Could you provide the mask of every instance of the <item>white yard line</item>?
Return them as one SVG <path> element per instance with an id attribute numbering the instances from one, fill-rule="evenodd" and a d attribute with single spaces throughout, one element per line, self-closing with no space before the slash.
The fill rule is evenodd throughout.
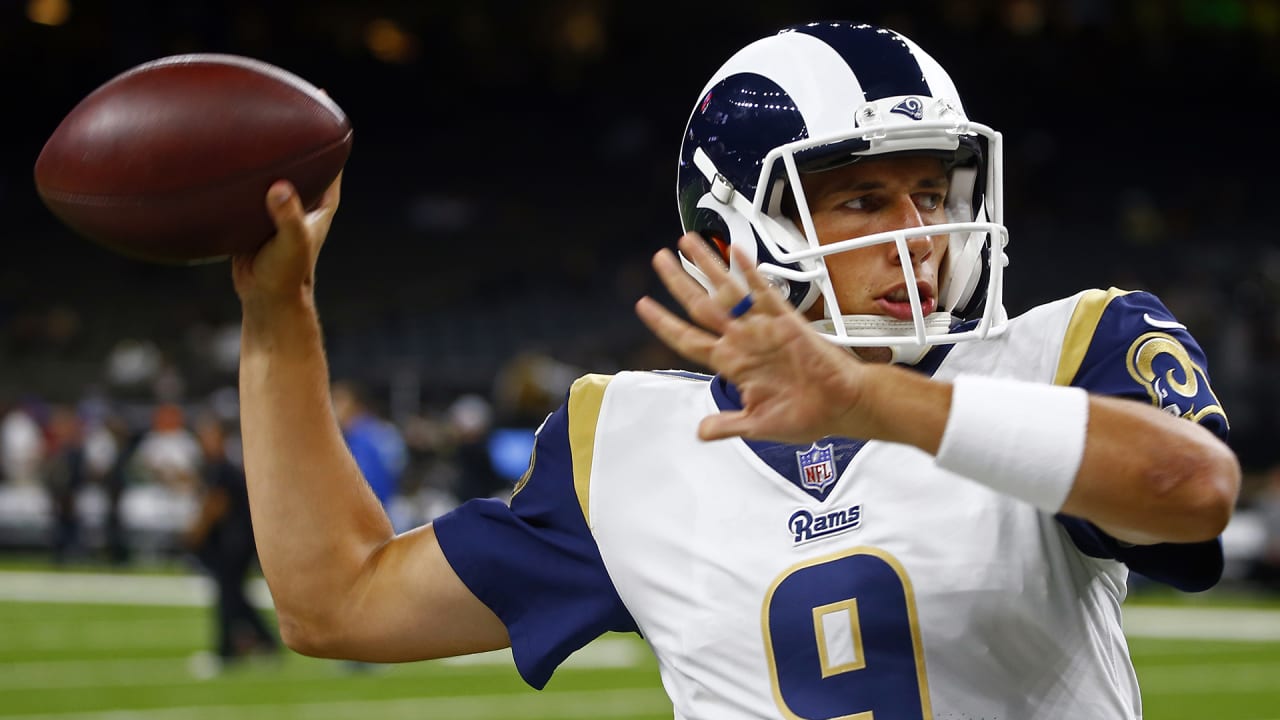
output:
<path id="1" fill-rule="evenodd" d="M 91 660 L 80 658 L 61 660 L 0 662 L 0 692 L 105 687 L 171 687 L 177 684 L 200 684 L 204 680 L 197 679 L 188 669 L 189 658 L 178 657 L 125 659 L 105 657 Z M 598 639 L 570 656 L 560 667 L 567 669 L 609 669 L 639 667 L 649 655 L 641 643 L 629 637 L 606 636 Z M 399 673 L 415 672 L 407 669 L 418 665 L 426 674 L 428 665 L 445 666 L 450 674 L 492 671 L 494 667 L 515 668 L 509 649 L 413 664 L 387 666 L 388 671 Z M 315 683 L 315 676 L 263 672 L 236 674 L 237 682 Z"/>
<path id="2" fill-rule="evenodd" d="M 0 573 L 0 601 L 171 606 L 207 606 L 212 602 L 214 590 L 208 578 L 198 575 L 176 576 L 151 576 L 101 573 L 13 571 Z M 1280 641 L 1280 610 L 1235 608 L 1164 607 L 1125 605 L 1123 611 L 1125 632 L 1131 637 L 1214 639 L 1265 642 Z M 271 608 L 271 597 L 262 578 L 255 578 L 246 585 L 251 598 L 259 607 Z"/>
<path id="3" fill-rule="evenodd" d="M 211 579 L 201 575 L 160 576 L 78 572 L 0 571 L 0 600 L 57 603 L 174 606 L 205 606 L 211 603 L 215 592 Z M 271 603 L 265 582 L 260 578 L 253 578 L 245 584 L 252 602 L 262 607 L 270 607 Z"/>
<path id="4" fill-rule="evenodd" d="M 1280 610 L 1240 608 L 1222 608 L 1127 606 L 1123 608 L 1123 624 L 1126 635 L 1131 637 L 1245 641 L 1266 643 L 1280 641 Z"/>
<path id="5" fill-rule="evenodd" d="M 1280 676 L 1280 661 L 1266 662 L 1220 662 L 1189 664 L 1145 666 L 1139 672 L 1139 681 L 1144 693 L 1163 696 L 1174 695 L 1212 695 L 1217 696 L 1255 694 L 1274 696 Z"/>

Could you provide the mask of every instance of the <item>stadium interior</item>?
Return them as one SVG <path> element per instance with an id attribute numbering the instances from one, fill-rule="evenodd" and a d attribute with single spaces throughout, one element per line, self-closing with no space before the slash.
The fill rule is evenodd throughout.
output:
<path id="1" fill-rule="evenodd" d="M 491 403 L 493 427 L 528 430 L 555 403 L 576 371 L 680 365 L 651 339 L 630 308 L 637 296 L 658 291 L 647 258 L 679 235 L 674 188 L 680 131 L 704 79 L 731 49 L 771 28 L 804 19 L 856 16 L 905 31 L 933 51 L 957 79 L 970 115 L 1006 133 L 1007 218 L 1012 234 L 1005 303 L 1012 313 L 1088 286 L 1156 291 L 1207 348 L 1211 374 L 1254 490 L 1280 462 L 1280 245 L 1264 214 L 1280 190 L 1266 137 L 1263 100 L 1280 86 L 1280 3 L 1263 1 L 1105 3 L 1094 0 L 958 0 L 871 4 L 826 2 L 663 5 L 603 0 L 437 3 L 382 0 L 256 3 L 230 0 L 173 3 L 30 0 L 0 10 L 0 66 L 7 90 L 7 150 L 0 158 L 0 208 L 7 227 L 0 269 L 0 408 L 111 408 L 135 434 L 146 428 L 158 403 L 177 403 L 192 412 L 234 391 L 238 310 L 226 263 L 172 268 L 126 260 L 76 237 L 51 216 L 34 193 L 31 164 L 60 118 L 84 95 L 114 75 L 143 61 L 183 52 L 232 52 L 276 63 L 320 85 L 346 110 L 356 130 L 340 213 L 320 263 L 318 293 L 333 374 L 367 384 L 386 416 L 427 438 L 461 395 L 479 396 Z"/>
<path id="2" fill-rule="evenodd" d="M 1240 507 L 1226 534 L 1227 580 L 1210 593 L 1174 595 L 1135 575 L 1124 609 L 1125 633 L 1142 686 L 1145 717 L 1167 719 L 1275 720 L 1280 667 L 1280 241 L 1266 214 L 1280 195 L 1269 109 L 1280 85 L 1280 0 L 752 0 L 708 3 L 619 0 L 271 0 L 13 0 L 0 4 L 0 58 L 5 136 L 0 157 L 0 616 L 0 717 L 95 720 L 274 720 L 278 718 L 671 718 L 671 707 L 645 639 L 610 632 L 570 657 L 544 692 L 529 691 L 503 651 L 446 660 L 373 666 L 283 654 L 225 666 L 211 659 L 215 589 L 184 542 L 200 502 L 195 484 L 160 469 L 194 466 L 192 425 L 210 415 L 235 422 L 239 313 L 227 262 L 177 268 L 130 261 L 73 235 L 39 202 L 32 176 L 36 156 L 63 116 L 94 88 L 137 64 L 180 52 L 233 52 L 277 64 L 324 88 L 349 115 L 356 132 L 337 219 L 319 263 L 317 294 L 333 376 L 360 384 L 408 449 L 400 489 L 388 509 L 400 529 L 430 519 L 468 496 L 507 493 L 526 465 L 532 431 L 580 372 L 686 366 L 650 337 L 631 309 L 643 293 L 663 298 L 648 259 L 680 234 L 674 185 L 681 131 L 706 78 L 735 48 L 780 26 L 815 19 L 859 19 L 901 30 L 928 48 L 954 76 L 971 117 L 1004 132 L 1009 255 L 1005 300 L 1011 314 L 1088 287 L 1153 290 L 1201 342 L 1247 476 Z M 72 487 L 62 447 L 80 450 L 92 478 Z M 256 570 L 248 585 L 256 610 L 271 618 L 271 594 Z"/>

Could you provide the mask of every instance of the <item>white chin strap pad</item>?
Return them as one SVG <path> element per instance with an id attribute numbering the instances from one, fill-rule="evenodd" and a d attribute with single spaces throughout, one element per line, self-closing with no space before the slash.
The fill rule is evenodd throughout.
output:
<path id="1" fill-rule="evenodd" d="M 841 318 L 847 336 L 859 338 L 893 337 L 898 338 L 915 336 L 915 323 L 876 315 L 848 315 Z M 913 365 L 919 362 L 932 345 L 928 344 L 923 345 L 899 340 L 891 343 L 887 342 L 883 345 L 892 351 L 891 363 Z M 949 313 L 938 311 L 924 317 L 926 336 L 943 336 L 949 333 L 953 318 Z M 828 318 L 811 322 L 811 326 L 820 333 L 837 338 L 834 321 Z M 857 346 L 878 347 L 874 342 L 859 342 Z"/>

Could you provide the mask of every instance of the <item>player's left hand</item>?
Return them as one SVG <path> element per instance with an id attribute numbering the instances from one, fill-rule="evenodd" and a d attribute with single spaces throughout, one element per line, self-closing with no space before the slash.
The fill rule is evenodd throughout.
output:
<path id="1" fill-rule="evenodd" d="M 731 277 L 723 262 L 699 235 L 690 232 L 679 240 L 679 249 L 707 276 L 713 289 L 709 292 L 685 271 L 676 255 L 666 248 L 655 255 L 653 265 L 664 284 L 697 326 L 678 317 L 649 296 L 638 300 L 636 313 L 657 337 L 684 357 L 725 376 L 738 388 L 744 409 L 710 415 L 700 423 L 698 434 L 704 441 L 736 436 L 805 444 L 859 425 L 850 419 L 857 413 L 866 366 L 853 354 L 822 338 L 745 257 L 739 254 L 735 263 L 743 267 L 747 288 Z M 731 312 L 750 290 L 753 300 L 750 309 L 736 318 Z"/>

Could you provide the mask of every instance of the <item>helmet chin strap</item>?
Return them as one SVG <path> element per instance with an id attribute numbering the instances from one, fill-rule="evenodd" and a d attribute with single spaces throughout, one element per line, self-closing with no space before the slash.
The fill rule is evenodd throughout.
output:
<path id="1" fill-rule="evenodd" d="M 841 320 L 846 334 L 853 337 L 894 337 L 911 336 L 915 334 L 914 322 L 898 320 L 877 315 L 844 315 Z M 891 363 L 913 365 L 919 362 L 932 346 L 910 343 L 886 345 L 891 352 Z M 926 333 L 930 335 L 944 335 L 950 330 L 953 319 L 949 312 L 933 312 L 924 318 Z M 825 318 L 811 322 L 811 326 L 819 332 L 828 335 L 835 335 L 835 325 L 832 319 Z M 875 347 L 871 343 L 863 346 Z"/>

